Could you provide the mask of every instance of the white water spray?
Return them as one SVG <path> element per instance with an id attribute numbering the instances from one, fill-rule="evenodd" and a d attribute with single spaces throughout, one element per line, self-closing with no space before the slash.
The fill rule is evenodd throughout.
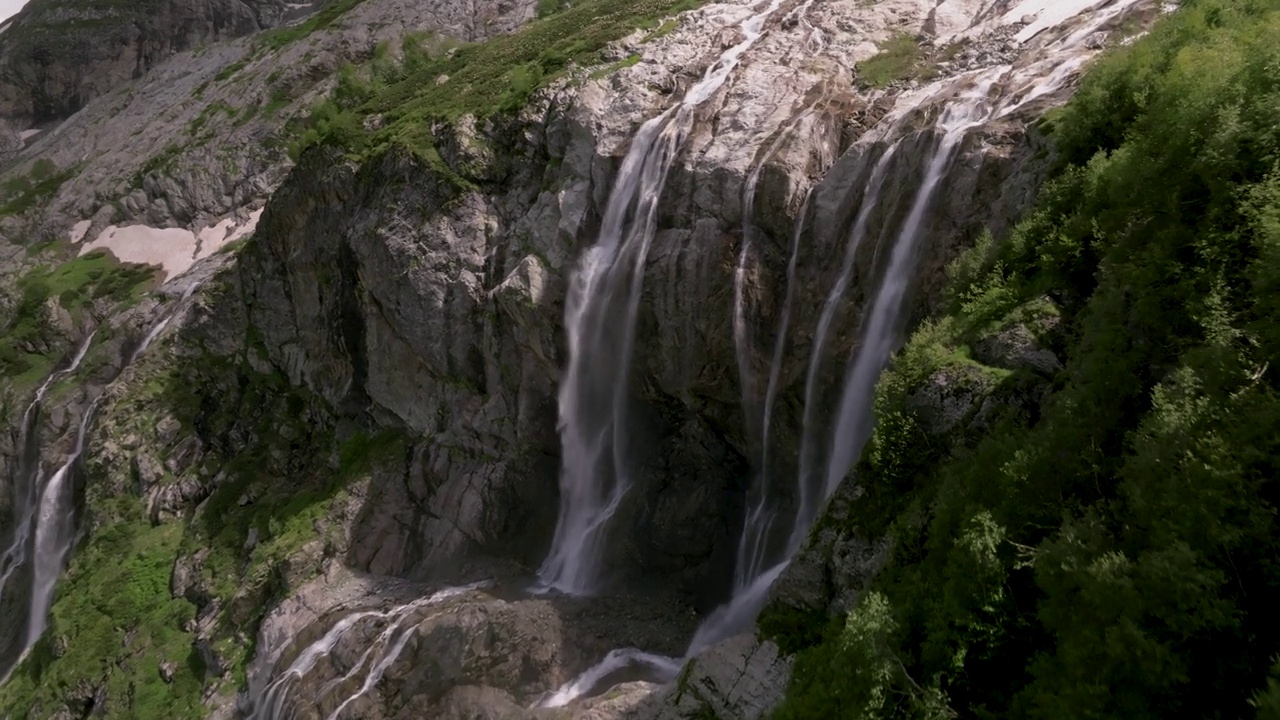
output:
<path id="1" fill-rule="evenodd" d="M 750 349 L 753 343 L 747 328 L 745 293 L 747 271 L 753 245 L 753 215 L 755 194 L 762 171 L 795 129 L 815 111 L 811 105 L 789 122 L 781 131 L 749 174 L 744 186 L 742 242 L 734 278 L 734 305 L 733 322 L 736 358 L 739 371 L 743 412 L 747 427 L 748 445 L 759 449 L 755 480 L 751 486 L 742 534 L 736 556 L 733 593 L 744 590 L 762 570 L 775 517 L 770 499 L 769 462 L 768 455 L 772 416 L 772 404 L 776 394 L 779 366 L 788 326 L 797 251 L 800 237 L 803 233 L 812 190 L 807 191 L 793 231 L 792 251 L 788 266 L 788 286 L 762 405 L 757 413 L 757 392 Z M 758 414 L 761 418 L 759 427 L 750 425 Z"/>
<path id="2" fill-rule="evenodd" d="M 74 449 L 61 466 L 45 483 L 39 500 L 34 539 L 32 561 L 33 577 L 25 643 L 27 649 L 34 645 L 43 633 L 57 580 L 63 569 L 75 535 L 72 492 L 68 479 L 84 451 L 88 431 L 98 403 L 96 397 L 86 409 L 79 424 Z"/>
<path id="3" fill-rule="evenodd" d="M 816 422 L 818 381 L 822 361 L 836 312 L 850 285 L 857 255 L 865 238 L 872 213 L 879 208 L 880 192 L 884 185 L 887 172 L 893 161 L 901 141 L 899 140 L 885 150 L 874 166 L 866 186 L 868 190 L 862 201 L 847 243 L 840 273 L 824 304 L 815 332 L 806 375 L 801 440 L 797 478 L 797 510 L 788 544 L 788 555 L 793 554 L 803 540 L 822 500 L 810 478 L 816 475 L 816 467 L 819 461 L 815 444 L 818 435 L 810 430 Z"/>
<path id="4" fill-rule="evenodd" d="M 562 459 L 560 511 L 552 547 L 539 572 L 541 588 L 585 595 L 597 590 L 606 529 L 632 484 L 627 422 L 629 381 L 644 268 L 656 228 L 657 206 L 670 169 L 692 123 L 695 110 L 721 88 L 744 54 L 761 35 L 764 22 L 777 10 L 783 0 L 773 0 L 766 9 L 741 23 L 744 40 L 725 51 L 678 104 L 641 126 L 623 162 L 607 206 L 601 232 L 596 244 L 587 250 L 570 282 L 565 315 L 569 359 L 559 396 Z"/>
<path id="5" fill-rule="evenodd" d="M 610 675 L 625 669 L 640 665 L 655 673 L 660 678 L 668 680 L 676 676 L 682 663 L 681 659 L 645 652 L 630 647 L 609 652 L 603 660 L 547 696 L 538 703 L 538 707 L 549 708 L 562 707 L 579 698 L 588 694 Z"/>

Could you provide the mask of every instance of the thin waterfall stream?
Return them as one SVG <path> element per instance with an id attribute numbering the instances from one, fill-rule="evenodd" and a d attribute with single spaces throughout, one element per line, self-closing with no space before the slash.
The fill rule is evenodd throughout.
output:
<path id="1" fill-rule="evenodd" d="M 346 709 L 373 689 L 403 651 L 417 624 L 429 618 L 431 609 L 489 585 L 489 581 L 480 581 L 463 586 L 443 588 L 429 595 L 383 610 L 364 610 L 350 613 L 338 621 L 321 637 L 304 648 L 284 670 L 262 688 L 254 688 L 251 683 L 247 707 L 242 709 L 245 720 L 282 720 L 291 716 L 288 702 L 298 699 L 292 695 L 298 683 L 320 662 L 329 660 L 336 646 L 353 634 L 366 631 L 370 625 L 382 624 L 381 629 L 364 651 L 343 675 L 326 683 L 307 702 L 318 709 L 328 700 L 335 708 L 325 715 L 326 720 L 338 720 Z M 360 682 L 355 691 L 338 700 L 334 692 L 355 681 Z"/>
<path id="2" fill-rule="evenodd" d="M 44 633 L 58 580 L 65 567 L 76 538 L 73 478 L 85 449 L 94 418 L 103 394 L 102 390 L 87 404 L 78 423 L 73 447 L 56 471 L 46 476 L 41 473 L 40 449 L 37 434 L 39 407 L 52 383 L 75 372 L 85 358 L 97 330 L 86 336 L 68 367 L 51 373 L 38 389 L 24 416 L 22 435 L 23 456 L 15 489 L 15 506 L 21 519 L 15 527 L 14 537 L 3 555 L 3 570 L 0 574 L 0 594 L 5 593 L 17 568 L 29 565 L 31 574 L 21 649 L 0 676 L 1 685 Z M 168 311 L 153 324 L 104 388 L 114 383 L 151 345 L 180 311 L 184 302 L 199 288 L 201 282 L 192 282 Z"/>
<path id="3" fill-rule="evenodd" d="M 54 371 L 42 382 L 24 413 L 19 438 L 21 453 L 18 466 L 18 476 L 13 484 L 13 507 L 22 509 L 9 544 L 0 558 L 0 597 L 3 597 L 9 582 L 16 570 L 27 563 L 32 528 L 35 524 L 41 489 L 39 485 L 40 466 L 38 430 L 38 422 L 41 405 L 49 388 L 60 379 L 76 371 L 85 357 L 96 333 L 90 334 L 82 341 L 68 366 Z"/>
<path id="4" fill-rule="evenodd" d="M 868 346 L 876 350 L 891 347 L 894 323 L 888 321 L 900 315 L 902 294 L 909 279 L 905 274 L 920 232 L 920 223 L 959 138 L 972 124 L 953 131 L 946 120 L 953 115 L 966 118 L 976 115 L 987 103 L 992 81 L 980 85 L 976 91 L 948 104 L 939 126 L 945 135 L 930 159 L 927 180 L 917 189 L 911 212 L 901 229 L 894 244 L 894 259 L 877 291 L 873 308 L 881 308 L 882 322 L 873 321 L 864 331 L 864 341 L 856 354 L 855 367 L 870 368 L 872 364 L 864 361 Z M 690 644 L 690 656 L 746 628 L 762 608 L 773 582 L 779 577 L 807 534 L 818 505 L 828 497 L 834 488 L 829 479 L 836 458 L 843 452 L 855 456 L 861 449 L 861 440 L 852 440 L 841 432 L 846 429 L 838 424 L 831 440 L 833 458 L 827 474 L 819 477 L 803 468 L 797 476 L 797 495 L 799 499 L 785 556 L 766 569 L 756 571 L 740 589 L 736 588 L 729 602 L 716 610 L 702 623 Z M 821 356 L 835 308 L 847 289 L 858 248 L 866 235 L 868 220 L 877 206 L 884 176 L 896 155 L 896 144 L 883 154 L 872 170 L 868 185 L 871 190 L 863 201 L 848 244 L 842 272 L 825 305 L 811 357 L 809 382 L 815 377 L 814 365 Z M 848 405 L 870 413 L 870 402 L 859 402 L 870 396 L 851 393 L 847 382 L 842 401 L 842 416 Z M 813 434 L 807 427 L 801 437 L 810 438 Z M 875 366 L 876 377 L 881 366 Z M 827 477 L 827 482 L 814 482 Z"/>
<path id="5" fill-rule="evenodd" d="M 779 8 L 783 0 L 772 0 L 768 6 L 739 25 L 744 39 L 722 53 L 680 102 L 641 126 L 619 170 L 597 242 L 581 258 L 570 282 L 565 312 L 568 364 L 559 395 L 562 458 L 560 510 L 552 547 L 539 572 L 541 589 L 581 595 L 593 593 L 599 586 L 606 529 L 631 486 L 627 420 L 629 383 L 636 323 L 646 260 L 656 229 L 657 207 L 669 172 L 691 126 L 695 110 L 722 87 L 747 50 L 761 37 L 765 21 Z"/>

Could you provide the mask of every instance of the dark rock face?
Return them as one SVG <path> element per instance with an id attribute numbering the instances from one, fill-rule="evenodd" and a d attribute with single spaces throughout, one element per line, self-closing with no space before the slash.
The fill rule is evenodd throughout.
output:
<path id="1" fill-rule="evenodd" d="M 243 35 L 274 26 L 282 20 L 287 10 L 284 0 L 141 0 L 133 3 L 120 0 L 35 0 L 12 20 L 0 41 L 0 118 L 25 128 L 67 118 L 90 100 L 141 75 L 170 56 L 208 42 Z"/>

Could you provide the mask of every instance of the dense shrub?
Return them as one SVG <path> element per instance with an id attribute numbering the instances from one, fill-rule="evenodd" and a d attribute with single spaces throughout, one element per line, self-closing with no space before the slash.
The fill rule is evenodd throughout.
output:
<path id="1" fill-rule="evenodd" d="M 1192 0 L 1135 43 L 1111 51 L 1094 65 L 1076 98 L 1049 122 L 1064 161 L 1042 193 L 1036 211 L 1002 242 L 980 247 L 955 267 L 950 315 L 918 332 L 878 388 L 879 427 L 857 471 L 867 497 L 855 510 L 857 531 L 888 535 L 893 546 L 889 563 L 852 613 L 799 655 L 793 684 L 780 718 L 843 717 L 1274 717 L 1279 695 L 1272 668 L 1280 646 L 1273 608 L 1280 607 L 1280 479 L 1280 105 L 1280 0 Z M 1047 298 L 1061 311 L 1064 363 L 1036 417 L 1010 417 L 950 452 L 939 454 L 922 433 L 912 433 L 900 398 L 927 370 L 1030 304 Z"/>

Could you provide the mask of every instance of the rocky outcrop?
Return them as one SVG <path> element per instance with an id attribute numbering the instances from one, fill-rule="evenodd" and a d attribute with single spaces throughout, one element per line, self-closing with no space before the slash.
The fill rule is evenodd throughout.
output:
<path id="1" fill-rule="evenodd" d="M 215 2 L 192 2 L 188 0 L 161 0 L 153 3 L 89 2 L 82 0 L 34 0 L 4 28 L 0 54 L 0 117 L 25 129 L 67 118 L 90 100 L 141 76 L 172 55 L 209 42 L 252 33 L 278 24 L 290 9 L 283 0 L 219 0 Z"/>
<path id="2" fill-rule="evenodd" d="M 741 634 L 728 639 L 687 662 L 676 680 L 657 693 L 615 716 L 636 720 L 677 720 L 692 717 L 739 718 L 743 720 L 757 720 L 768 717 L 770 711 L 781 701 L 789 681 L 792 661 L 774 642 L 760 640 L 753 634 Z"/>

